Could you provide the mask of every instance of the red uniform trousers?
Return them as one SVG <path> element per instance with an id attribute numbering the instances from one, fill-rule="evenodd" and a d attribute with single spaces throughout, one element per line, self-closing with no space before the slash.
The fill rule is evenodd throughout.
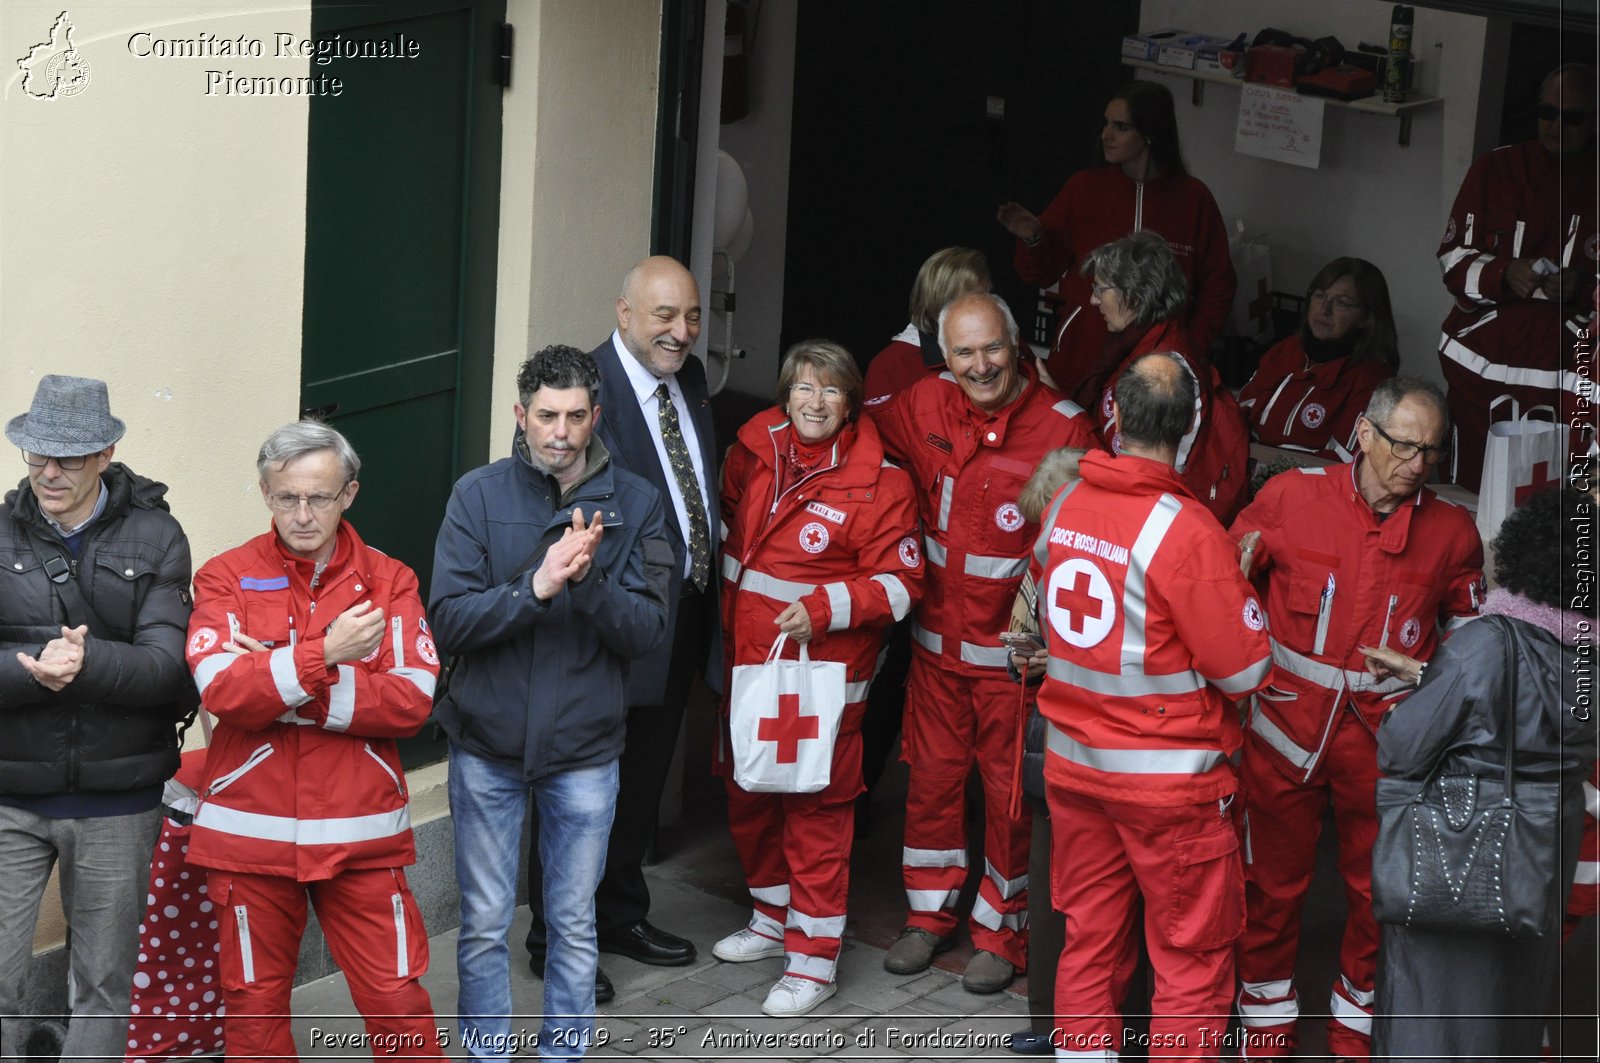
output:
<path id="1" fill-rule="evenodd" d="M 210 870 L 207 891 L 220 912 L 221 981 L 226 1009 L 224 1029 L 226 1055 L 231 1059 L 297 1060 L 289 1016 L 291 993 L 310 896 L 333 958 L 347 978 L 352 1001 L 363 1016 L 372 1056 L 407 1056 L 442 1061 L 430 997 L 418 980 L 428 967 L 428 943 L 422 917 L 401 868 L 349 869 L 323 881 L 299 882 L 292 878 Z"/>
<path id="2" fill-rule="evenodd" d="M 1058 961 L 1055 996 L 1057 1058 L 1117 1058 L 1124 1026 L 1118 1010 L 1136 965 L 1134 918 L 1140 896 L 1144 901 L 1144 933 L 1156 978 L 1148 1045 L 1150 1059 L 1217 1059 L 1225 1042 L 1234 978 L 1234 947 L 1244 921 L 1243 879 L 1237 833 L 1226 801 L 1166 807 L 1108 801 L 1047 784 L 1053 834 L 1051 891 L 1054 906 L 1065 915 L 1065 946 Z"/>
<path id="3" fill-rule="evenodd" d="M 1032 812 L 1024 801 L 1018 819 L 1009 816 L 1013 783 L 1021 761 L 1018 741 L 1019 689 L 1007 676 L 975 677 L 951 673 L 918 651 L 911 665 L 902 735 L 903 758 L 910 767 L 902 870 L 910 912 L 906 924 L 947 938 L 956 931 L 955 903 L 967 876 L 967 839 L 964 796 L 966 780 L 976 758 L 985 800 L 984 872 L 969 921 L 973 945 L 1010 961 L 1019 971 L 1026 968 L 1028 871 Z"/>
<path id="4" fill-rule="evenodd" d="M 862 780 L 860 720 L 865 705 L 847 706 L 846 721 L 835 743 L 829 785 L 817 793 L 752 793 L 740 788 L 729 771 L 725 777 L 730 831 L 753 899 L 754 915 L 749 927 L 757 933 L 785 944 L 786 972 L 825 982 L 833 982 L 846 916 L 855 798 L 865 789 Z"/>
<path id="5" fill-rule="evenodd" d="M 1248 1037 L 1244 1059 L 1291 1056 L 1297 1043 L 1298 996 L 1294 983 L 1304 901 L 1314 874 L 1317 844 L 1325 809 L 1331 797 L 1338 836 L 1338 867 L 1345 886 L 1347 912 L 1340 953 L 1340 976 L 1331 990 L 1327 1042 L 1330 1055 L 1365 1061 L 1369 1056 L 1378 938 L 1371 902 L 1371 854 L 1377 831 L 1374 791 L 1378 773 L 1375 738 L 1347 707 L 1342 709 L 1315 777 L 1310 783 L 1295 783 L 1279 768 L 1280 756 L 1252 735 L 1246 741 L 1241 768 L 1246 802 L 1248 924 L 1239 946 L 1240 1018 Z"/>

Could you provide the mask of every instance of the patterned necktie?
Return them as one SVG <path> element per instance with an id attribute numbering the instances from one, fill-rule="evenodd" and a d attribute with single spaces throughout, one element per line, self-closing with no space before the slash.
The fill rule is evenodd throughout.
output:
<path id="1" fill-rule="evenodd" d="M 688 514 L 688 544 L 691 562 L 691 579 L 698 590 L 705 591 L 710 563 L 709 530 L 702 496 L 687 447 L 681 431 L 678 416 L 666 383 L 662 382 L 656 390 L 661 434 L 672 471 Z"/>

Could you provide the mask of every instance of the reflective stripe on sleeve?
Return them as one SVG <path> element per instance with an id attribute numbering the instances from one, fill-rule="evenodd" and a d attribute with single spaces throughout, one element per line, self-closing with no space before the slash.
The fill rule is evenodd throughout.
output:
<path id="1" fill-rule="evenodd" d="M 352 721 L 356 694 L 356 676 L 354 668 L 346 664 L 339 664 L 337 668 L 337 678 L 329 687 L 328 696 L 329 700 L 327 716 L 323 724 L 325 729 L 333 731 L 346 731 Z"/>
<path id="2" fill-rule="evenodd" d="M 740 562 L 730 554 L 723 554 L 721 569 L 723 578 L 731 582 L 738 583 L 742 568 Z"/>
<path id="3" fill-rule="evenodd" d="M 1271 644 L 1273 661 L 1280 669 L 1329 690 L 1346 690 L 1358 693 L 1369 692 L 1388 694 L 1406 689 L 1410 684 L 1396 676 L 1380 681 L 1364 670 L 1358 671 L 1342 669 L 1310 658 L 1272 639 Z"/>
<path id="4" fill-rule="evenodd" d="M 878 583 L 884 588 L 894 621 L 902 620 L 909 612 L 911 607 L 909 594 L 903 582 L 898 576 L 891 574 L 879 574 L 872 577 L 873 581 Z"/>
<path id="5" fill-rule="evenodd" d="M 424 669 L 406 667 L 390 669 L 390 673 L 405 679 L 413 684 L 425 695 L 431 699 L 435 692 L 437 681 L 434 674 Z"/>
<path id="6" fill-rule="evenodd" d="M 243 656 L 225 651 L 206 656 L 194 669 L 194 678 L 199 694 L 203 697 L 207 688 L 216 676 L 242 658 Z"/>
<path id="7" fill-rule="evenodd" d="M 278 693 L 282 701 L 290 708 L 295 708 L 311 700 L 311 696 L 304 690 L 299 681 L 294 659 L 294 648 L 287 646 L 272 649 L 269 654 L 269 667 Z"/>
<path id="8" fill-rule="evenodd" d="M 832 582 L 823 585 L 830 608 L 831 616 L 827 631 L 841 631 L 850 627 L 852 618 L 852 605 L 848 589 L 843 582 Z"/>
<path id="9" fill-rule="evenodd" d="M 1240 697 L 1260 687 L 1271 675 L 1273 662 L 1271 654 L 1230 676 L 1211 679 L 1212 684 L 1225 693 L 1236 697 Z"/>
<path id="10" fill-rule="evenodd" d="M 935 540 L 929 537 L 925 543 L 925 556 L 930 564 L 943 568 L 947 563 L 947 547 Z"/>
<path id="11" fill-rule="evenodd" d="M 911 635 L 914 642 L 929 652 L 937 655 L 942 653 L 942 636 L 924 628 L 919 624 L 914 622 L 911 626 Z"/>

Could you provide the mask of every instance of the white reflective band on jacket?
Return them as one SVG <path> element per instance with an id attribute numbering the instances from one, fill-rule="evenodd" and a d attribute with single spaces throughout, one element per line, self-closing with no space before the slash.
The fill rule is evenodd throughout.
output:
<path id="1" fill-rule="evenodd" d="M 1485 380 L 1530 387 L 1565 391 L 1593 402 L 1597 399 L 1595 382 L 1569 370 L 1548 370 L 1498 364 L 1471 350 L 1446 333 L 1442 335 L 1440 350 L 1443 355 L 1460 364 L 1475 375 Z"/>
<path id="2" fill-rule="evenodd" d="M 1087 746 L 1061 731 L 1053 724 L 1047 723 L 1047 749 L 1070 762 L 1102 772 L 1124 774 L 1202 774 L 1213 769 L 1227 758 L 1220 750 L 1190 749 L 1101 749 Z"/>
<path id="3" fill-rule="evenodd" d="M 1274 663 L 1282 670 L 1329 690 L 1357 693 L 1374 693 L 1385 695 L 1405 690 L 1410 684 L 1397 677 L 1379 680 L 1366 671 L 1344 669 L 1315 660 L 1284 645 L 1274 638 L 1271 642 Z"/>
<path id="4" fill-rule="evenodd" d="M 222 833 L 304 846 L 313 845 L 357 843 L 396 836 L 410 830 L 409 814 L 406 806 L 389 811 L 354 817 L 302 820 L 297 818 L 248 812 L 222 806 L 208 799 L 201 806 L 192 824 Z"/>

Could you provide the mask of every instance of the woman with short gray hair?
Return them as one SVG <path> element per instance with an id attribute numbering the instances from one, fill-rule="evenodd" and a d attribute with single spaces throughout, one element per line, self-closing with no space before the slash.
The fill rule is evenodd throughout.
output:
<path id="1" fill-rule="evenodd" d="M 1187 302 L 1183 274 L 1165 239 L 1153 232 L 1137 232 L 1095 249 L 1086 257 L 1080 272 L 1091 281 L 1091 303 L 1102 316 L 1111 339 L 1095 372 L 1104 374 L 1094 415 L 1106 445 L 1114 454 L 1121 450 L 1112 397 L 1116 382 L 1137 359 L 1148 353 L 1167 352 L 1178 356 L 1197 383 L 1196 419 L 1179 445 L 1176 468 L 1182 481 L 1226 526 L 1245 501 L 1249 435 L 1236 401 L 1222 384 L 1205 351 L 1194 344 L 1181 319 Z M 1061 381 L 1068 389 L 1079 389 L 1078 382 Z"/>

